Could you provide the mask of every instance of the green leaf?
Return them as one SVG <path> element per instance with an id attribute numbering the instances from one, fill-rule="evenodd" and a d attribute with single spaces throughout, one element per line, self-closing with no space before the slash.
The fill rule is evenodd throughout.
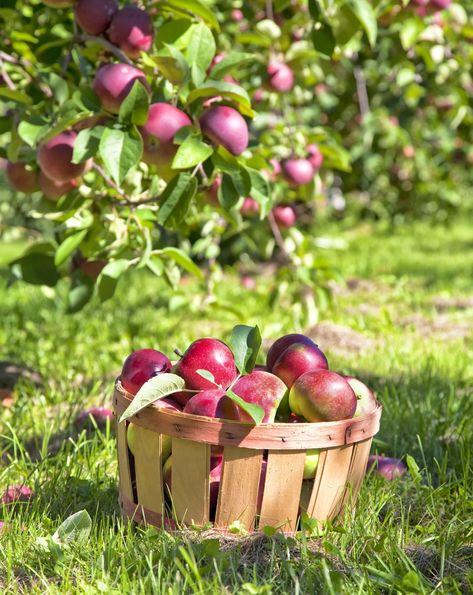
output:
<path id="1" fill-rule="evenodd" d="M 308 3 L 309 11 L 311 16 L 313 20 L 317 22 L 321 20 L 322 15 L 321 10 L 319 4 L 317 0 L 309 0 Z"/>
<path id="2" fill-rule="evenodd" d="M 239 68 L 246 64 L 253 63 L 255 59 L 254 53 L 242 52 L 233 52 L 227 56 L 212 68 L 210 77 L 213 79 L 220 79 L 237 67 Z"/>
<path id="3" fill-rule="evenodd" d="M 161 197 L 161 202 L 157 217 L 157 222 L 161 225 L 175 227 L 183 220 L 187 212 L 189 205 L 197 190 L 197 180 L 188 173 L 184 172 L 172 179 L 168 184 Z"/>
<path id="4" fill-rule="evenodd" d="M 18 133 L 21 139 L 28 145 L 33 148 L 37 145 L 40 139 L 46 134 L 49 129 L 49 125 L 47 121 L 39 117 L 34 117 L 29 120 L 23 120 L 18 127 Z"/>
<path id="5" fill-rule="evenodd" d="M 270 191 L 269 184 L 265 177 L 257 170 L 250 168 L 246 168 L 246 169 L 250 176 L 251 184 L 250 196 L 260 205 L 260 219 L 264 219 L 268 214 L 272 207 L 272 201 L 270 195 Z"/>
<path id="6" fill-rule="evenodd" d="M 415 460 L 411 455 L 407 455 L 406 458 L 406 463 L 410 474 L 413 479 L 417 484 L 421 483 L 422 479 L 422 478 L 419 467 Z"/>
<path id="7" fill-rule="evenodd" d="M 188 18 L 193 18 L 197 16 L 201 18 L 213 29 L 217 31 L 220 29 L 218 21 L 213 11 L 208 7 L 197 0 L 166 0 L 159 3 L 160 10 L 165 11 L 167 10 L 179 15 L 185 16 Z"/>
<path id="8" fill-rule="evenodd" d="M 251 107 L 250 99 L 246 91 L 238 85 L 224 81 L 217 81 L 209 80 L 198 88 L 190 92 L 188 98 L 188 103 L 192 103 L 197 100 L 207 97 L 220 96 L 235 101 L 238 105 L 242 114 L 253 117 L 254 113 Z"/>
<path id="9" fill-rule="evenodd" d="M 229 210 L 237 204 L 240 198 L 240 194 L 235 186 L 231 177 L 227 174 L 223 174 L 221 184 L 218 190 L 218 198 L 219 202 L 225 210 Z"/>
<path id="10" fill-rule="evenodd" d="M 253 327 L 245 325 L 236 325 L 232 331 L 229 344 L 234 356 L 237 369 L 243 375 L 248 374 L 253 370 L 261 344 L 262 340 L 258 326 Z"/>
<path id="11" fill-rule="evenodd" d="M 203 273 L 199 267 L 181 250 L 177 248 L 173 247 L 167 247 L 160 251 L 162 255 L 170 258 L 180 266 L 187 271 L 192 274 L 200 278 L 203 278 Z"/>
<path id="12" fill-rule="evenodd" d="M 67 313 L 71 314 L 79 311 L 89 302 L 93 295 L 94 289 L 94 282 L 91 277 L 83 274 L 81 274 L 75 278 L 67 296 Z"/>
<path id="13" fill-rule="evenodd" d="M 174 169 L 187 169 L 205 161 L 213 152 L 213 148 L 203 142 L 200 136 L 192 135 L 187 138 L 180 146 L 176 153 L 171 166 Z"/>
<path id="14" fill-rule="evenodd" d="M 335 38 L 331 27 L 326 23 L 321 23 L 319 29 L 313 28 L 311 35 L 312 41 L 315 49 L 322 54 L 331 57 L 335 48 Z"/>
<path id="15" fill-rule="evenodd" d="M 98 294 L 101 302 L 107 301 L 109 299 L 114 295 L 119 279 L 124 272 L 131 266 L 130 261 L 125 259 L 118 259 L 107 264 L 102 270 L 97 280 Z"/>
<path id="16" fill-rule="evenodd" d="M 426 27 L 425 20 L 418 18 L 411 18 L 406 20 L 402 23 L 402 27 L 400 31 L 400 38 L 401 44 L 404 50 L 407 51 L 414 45 L 420 34 Z"/>
<path id="17" fill-rule="evenodd" d="M 146 263 L 146 265 L 153 273 L 154 274 L 159 277 L 163 274 L 164 270 L 164 265 L 160 257 L 156 256 L 151 256 L 149 260 Z"/>
<path id="18" fill-rule="evenodd" d="M 370 46 L 374 48 L 377 36 L 377 24 L 376 15 L 373 4 L 367 0 L 351 0 L 349 5 L 351 9 L 356 16 L 366 33 Z"/>
<path id="19" fill-rule="evenodd" d="M 44 285 L 52 287 L 56 285 L 59 279 L 58 273 L 54 263 L 54 255 L 41 252 L 32 252 L 13 262 L 12 267 L 19 270 L 20 276 L 25 282 L 35 285 Z"/>
<path id="20" fill-rule="evenodd" d="M 61 266 L 74 252 L 82 242 L 87 234 L 89 229 L 84 229 L 76 233 L 67 237 L 61 244 L 56 251 L 54 262 L 57 267 Z"/>
<path id="21" fill-rule="evenodd" d="M 214 376 L 210 371 L 203 369 L 197 369 L 196 372 L 199 375 L 215 385 L 218 386 L 215 381 L 215 377 Z"/>
<path id="22" fill-rule="evenodd" d="M 84 129 L 79 132 L 74 143 L 72 163 L 80 163 L 88 160 L 88 159 L 96 156 L 99 150 L 100 140 L 105 129 L 102 125 L 97 127 Z"/>
<path id="23" fill-rule="evenodd" d="M 4 97 L 14 102 L 23 104 L 28 105 L 32 105 L 33 101 L 30 96 L 23 92 L 11 89 L 4 87 L 0 87 L 0 97 Z"/>
<path id="24" fill-rule="evenodd" d="M 45 142 L 49 140 L 64 131 L 69 129 L 76 124 L 89 117 L 93 115 L 93 112 L 69 112 L 57 120 L 53 127 L 49 126 L 47 132 L 40 137 L 41 142 Z"/>
<path id="25" fill-rule="evenodd" d="M 133 85 L 131 90 L 121 104 L 119 112 L 119 121 L 123 123 L 131 122 L 132 124 L 139 125 L 143 125 L 147 122 L 150 99 L 148 93 L 143 85 L 140 81 L 136 80 Z"/>
<path id="26" fill-rule="evenodd" d="M 177 375 L 172 373 L 164 373 L 153 377 L 142 385 L 142 386 L 136 394 L 128 407 L 122 415 L 119 421 L 120 423 L 130 418 L 150 404 L 173 393 L 178 392 L 185 388 L 185 383 L 184 379 Z"/>
<path id="27" fill-rule="evenodd" d="M 248 403 L 238 396 L 232 390 L 228 389 L 225 394 L 232 400 L 244 411 L 252 418 L 257 425 L 261 423 L 264 418 L 265 413 L 262 407 L 256 404 Z"/>
<path id="28" fill-rule="evenodd" d="M 140 134 L 135 130 L 125 131 L 106 127 L 101 138 L 99 147 L 100 155 L 108 171 L 116 183 L 120 185 L 128 173 L 141 159 L 143 148 L 143 143 Z"/>
<path id="29" fill-rule="evenodd" d="M 205 73 L 211 63 L 216 51 L 216 45 L 214 37 L 212 33 L 208 27 L 202 23 L 195 26 L 192 32 L 187 50 L 187 55 L 190 61 L 195 64 Z"/>
<path id="30" fill-rule="evenodd" d="M 92 521 L 89 513 L 85 510 L 81 510 L 68 517 L 58 528 L 56 532 L 53 534 L 52 539 L 56 544 L 63 546 L 68 546 L 72 544 L 84 545 L 87 543 L 92 527 Z"/>

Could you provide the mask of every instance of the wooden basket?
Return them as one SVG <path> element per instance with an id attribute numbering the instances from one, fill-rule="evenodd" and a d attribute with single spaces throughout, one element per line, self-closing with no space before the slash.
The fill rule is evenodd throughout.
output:
<path id="1" fill-rule="evenodd" d="M 361 417 L 336 422 L 288 424 L 280 423 L 254 425 L 187 414 L 148 406 L 129 420 L 136 425 L 135 457 L 128 450 L 126 436 L 128 421 L 117 425 L 120 507 L 124 517 L 140 522 L 173 529 L 182 524 L 202 526 L 210 522 L 210 461 L 212 445 L 223 447 L 224 455 L 214 526 L 225 531 L 235 522 L 248 531 L 261 530 L 267 526 L 289 533 L 296 531 L 301 511 L 320 522 L 332 520 L 348 506 L 353 507 L 365 474 L 372 438 L 378 432 L 382 408 L 379 404 L 374 411 Z M 172 436 L 172 477 L 171 486 L 173 514 L 167 513 L 162 468 L 162 434 Z M 304 461 L 308 449 L 321 449 L 315 479 L 303 481 Z M 132 399 L 117 380 L 114 396 L 114 409 L 117 421 Z M 261 502 L 260 476 L 264 458 L 266 473 Z"/>

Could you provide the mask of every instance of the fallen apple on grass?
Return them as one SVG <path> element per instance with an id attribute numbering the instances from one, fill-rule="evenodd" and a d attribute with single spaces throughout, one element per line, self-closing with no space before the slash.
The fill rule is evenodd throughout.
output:
<path id="1" fill-rule="evenodd" d="M 402 476 L 407 472 L 408 468 L 406 464 L 402 460 L 395 458 L 387 457 L 379 455 L 371 455 L 368 459 L 367 471 L 371 471 L 389 481 Z"/>
<path id="2" fill-rule="evenodd" d="M 105 430 L 107 423 L 112 424 L 114 418 L 113 411 L 105 407 L 91 407 L 80 412 L 73 422 L 75 429 L 80 432 L 85 429 L 87 431 L 93 431 L 96 427 L 101 431 Z"/>

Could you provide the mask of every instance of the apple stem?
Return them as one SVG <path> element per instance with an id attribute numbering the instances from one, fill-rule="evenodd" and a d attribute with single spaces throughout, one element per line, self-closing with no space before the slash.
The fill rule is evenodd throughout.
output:
<path id="1" fill-rule="evenodd" d="M 184 357 L 183 356 L 183 353 L 177 348 L 176 348 L 172 351 L 180 358 Z"/>

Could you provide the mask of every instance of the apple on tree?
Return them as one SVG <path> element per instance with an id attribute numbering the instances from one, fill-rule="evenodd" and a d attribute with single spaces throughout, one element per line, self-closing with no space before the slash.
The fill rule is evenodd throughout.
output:
<path id="1" fill-rule="evenodd" d="M 292 158 L 283 162 L 282 167 L 283 174 L 286 180 L 293 186 L 299 186 L 307 184 L 313 180 L 315 174 L 315 170 L 313 165 L 309 159 L 301 158 Z"/>
<path id="2" fill-rule="evenodd" d="M 272 210 L 273 215 L 276 222 L 279 227 L 284 228 L 289 228 L 295 225 L 297 218 L 295 210 L 291 205 L 276 205 Z"/>
<path id="3" fill-rule="evenodd" d="M 202 131 L 214 144 L 222 146 L 235 156 L 239 155 L 247 148 L 249 140 L 248 130 L 248 126 L 242 115 L 238 111 L 231 107 L 223 105 L 217 105 L 206 110 L 200 118 L 200 123 Z"/>
<path id="4" fill-rule="evenodd" d="M 44 172 L 40 171 L 38 180 L 40 189 L 46 199 L 53 201 L 57 200 L 66 194 L 77 188 L 77 181 L 73 180 L 65 182 L 61 182 L 50 179 Z"/>
<path id="5" fill-rule="evenodd" d="M 6 176 L 8 181 L 15 190 L 28 194 L 35 192 L 39 189 L 38 173 L 26 163 L 22 162 L 12 162 L 8 161 L 6 167 Z"/>
<path id="6" fill-rule="evenodd" d="M 44 142 L 39 145 L 37 153 L 38 163 L 42 171 L 47 177 L 56 182 L 63 183 L 70 182 L 79 177 L 91 167 L 92 161 L 76 164 L 72 162 L 74 144 L 77 137 L 77 133 L 71 130 L 63 132 Z"/>
<path id="7" fill-rule="evenodd" d="M 148 93 L 151 93 L 149 85 L 143 72 L 136 68 L 127 64 L 119 64 L 113 63 L 104 65 L 97 71 L 93 84 L 93 89 L 100 101 L 104 109 L 114 114 L 118 114 L 122 103 L 130 92 L 135 82 L 139 81 Z"/>
<path id="8" fill-rule="evenodd" d="M 99 2 L 96 0 L 77 0 L 74 8 L 75 18 L 78 25 L 87 33 L 93 35 L 99 35 L 105 32 L 111 22 L 114 15 L 118 10 L 118 4 L 117 0 L 102 0 Z"/>
<path id="9" fill-rule="evenodd" d="M 111 21 L 107 34 L 111 42 L 117 46 L 129 57 L 133 59 L 139 57 L 141 52 L 148 52 L 152 46 L 153 40 L 153 27 L 151 19 L 147 12 L 136 6 L 129 5 L 123 8 L 115 13 Z"/>

